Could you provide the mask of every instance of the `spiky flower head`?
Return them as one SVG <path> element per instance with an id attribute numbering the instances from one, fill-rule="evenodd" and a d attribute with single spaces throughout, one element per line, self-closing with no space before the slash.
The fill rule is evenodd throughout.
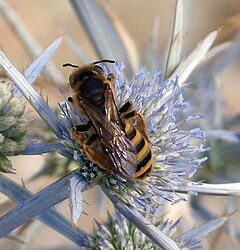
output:
<path id="1" fill-rule="evenodd" d="M 114 216 L 109 215 L 106 223 L 102 224 L 96 221 L 96 228 L 95 232 L 91 236 L 91 249 L 103 250 L 104 249 L 113 250 L 122 249 L 135 250 L 133 249 L 152 250 L 158 250 L 163 249 L 156 245 L 144 234 L 133 224 L 123 216 L 117 212 Z M 188 249 L 200 249 L 201 245 L 200 241 L 192 238 L 191 242 L 182 240 L 179 230 L 177 230 L 181 219 L 175 221 L 165 220 L 156 215 L 156 218 L 158 218 L 156 225 L 162 232 L 170 238 L 174 240 L 181 249 L 185 248 Z"/>
<path id="2" fill-rule="evenodd" d="M 44 211 L 42 206 L 38 209 L 39 204 L 47 197 L 54 197 L 49 199 L 45 209 L 56 203 L 56 198 L 59 202 L 67 197 L 66 184 L 70 187 L 69 197 L 74 227 L 77 223 L 79 218 L 74 211 L 82 213 L 82 204 L 83 200 L 81 194 L 94 183 L 100 184 L 103 190 L 111 200 L 118 211 L 131 221 L 154 242 L 158 245 L 173 249 L 177 249 L 175 242 L 163 234 L 149 221 L 138 212 L 142 212 L 145 217 L 150 214 L 154 214 L 163 198 L 175 202 L 174 190 L 186 191 L 191 190 L 200 192 L 210 186 L 203 184 L 203 188 L 195 189 L 189 189 L 187 177 L 192 175 L 201 165 L 205 158 L 201 159 L 197 158 L 198 153 L 205 150 L 198 140 L 204 140 L 204 136 L 199 129 L 183 130 L 183 125 L 200 116 L 190 116 L 188 110 L 188 105 L 183 100 L 181 87 L 178 83 L 178 79 L 162 82 L 160 72 L 145 74 L 142 68 L 131 81 L 126 80 L 123 71 L 124 66 L 117 62 L 110 71 L 116 74 L 115 86 L 118 106 L 121 106 L 123 102 L 129 98 L 133 101 L 134 107 L 143 114 L 148 123 L 147 129 L 150 137 L 155 158 L 155 163 L 151 177 L 143 181 L 124 180 L 117 176 L 109 175 L 87 159 L 80 145 L 71 136 L 72 126 L 84 123 L 84 119 L 67 100 L 60 106 L 63 113 L 62 119 L 56 116 L 40 95 L 34 90 L 26 79 L 13 66 L 3 53 L 1 53 L 1 62 L 10 77 L 33 106 L 47 123 L 61 142 L 37 145 L 32 150 L 39 153 L 50 152 L 54 148 L 67 158 L 74 159 L 79 162 L 81 175 L 78 170 L 56 182 L 39 195 L 37 194 L 27 201 L 25 206 L 18 206 L 5 220 L 6 229 L 2 227 L 2 236 L 8 233 L 26 220 L 23 216 L 12 224 L 7 223 L 25 211 L 29 211 L 27 215 L 27 220 L 32 217 Z M 181 238 L 191 242 L 196 232 Z M 204 229 L 202 235 L 209 231 L 207 225 Z M 83 240 L 82 246 L 87 246 L 87 242 Z M 81 233 L 83 239 L 89 238 Z M 29 206 L 37 209 L 28 210 Z M 190 184 L 196 186 L 196 182 Z M 29 152 L 29 148 L 25 152 Z"/>
<path id="3" fill-rule="evenodd" d="M 13 169 L 11 163 L 6 156 L 11 156 L 15 155 L 19 152 L 24 149 L 25 145 L 25 141 L 26 125 L 27 121 L 23 114 L 24 114 L 24 106 L 22 101 L 14 96 L 13 91 L 12 85 L 1 81 L 0 88 L 0 171 L 5 172 L 13 172 Z"/>
<path id="4" fill-rule="evenodd" d="M 118 62 L 109 71 L 104 67 L 106 75 L 110 72 L 116 75 L 115 85 L 117 106 L 120 107 L 128 100 L 132 100 L 135 109 L 143 115 L 147 123 L 147 129 L 152 145 L 152 149 L 154 156 L 154 164 L 151 176 L 142 181 L 129 180 L 125 180 L 115 175 L 109 175 L 95 164 L 90 162 L 86 157 L 80 145 L 73 140 L 68 138 L 67 143 L 73 148 L 75 159 L 79 161 L 81 166 L 80 171 L 86 179 L 93 183 L 104 184 L 111 188 L 120 199 L 127 203 L 146 210 L 146 204 L 150 205 L 152 209 L 160 204 L 161 197 L 173 203 L 184 198 L 176 197 L 172 194 L 162 191 L 163 186 L 171 188 L 178 186 L 184 186 L 187 182 L 187 178 L 192 176 L 201 166 L 201 164 L 207 158 L 198 159 L 198 154 L 205 151 L 202 144 L 198 142 L 204 141 L 204 135 L 201 130 L 197 128 L 193 128 L 189 130 L 183 130 L 184 125 L 190 121 L 202 117 L 198 115 L 193 116 L 188 113 L 189 104 L 183 100 L 183 91 L 179 85 L 177 76 L 175 79 L 162 82 L 161 73 L 156 70 L 153 74 L 144 72 L 143 68 L 130 80 L 126 79 L 124 73 L 124 65 Z M 61 106 L 69 131 L 74 125 L 86 123 L 86 118 L 81 116 L 70 103 L 66 102 Z"/>

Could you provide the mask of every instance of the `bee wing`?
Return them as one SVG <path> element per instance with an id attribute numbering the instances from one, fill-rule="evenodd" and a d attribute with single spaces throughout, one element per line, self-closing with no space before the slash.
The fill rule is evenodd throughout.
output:
<path id="1" fill-rule="evenodd" d="M 127 179 L 129 179 L 133 177 L 136 171 L 136 167 L 137 163 L 136 158 L 136 153 L 134 152 L 132 143 L 124 137 L 118 136 L 112 145 L 108 142 L 104 140 L 103 143 L 104 146 L 109 153 L 109 155 L 113 163 L 113 167 L 115 171 L 116 172 L 120 173 L 121 176 Z"/>
<path id="2" fill-rule="evenodd" d="M 99 137 L 106 153 L 110 158 L 114 166 L 110 166 L 113 170 L 123 177 L 127 179 L 131 179 L 136 171 L 136 165 L 137 165 L 135 148 L 132 142 L 127 138 L 125 133 L 122 127 L 122 122 L 114 102 L 113 96 L 110 92 L 106 94 L 105 103 L 105 109 L 106 115 L 103 114 L 98 110 L 90 103 L 86 100 L 80 102 L 80 104 L 94 126 L 95 130 Z"/>
<path id="3" fill-rule="evenodd" d="M 113 92 L 112 91 L 109 84 L 107 84 L 107 88 L 105 92 L 105 101 L 104 105 L 105 109 L 106 118 L 108 122 L 112 122 L 116 124 L 121 127 L 123 126 L 118 110 L 116 106 L 116 105 Z"/>
<path id="4" fill-rule="evenodd" d="M 136 166 L 137 164 L 135 148 L 132 142 L 126 137 L 125 133 L 121 130 L 120 130 L 118 126 L 112 122 L 108 123 L 110 122 L 105 123 L 106 121 L 105 119 L 101 128 L 101 141 L 106 151 L 110 157 L 112 162 L 113 162 L 113 166 L 111 166 L 114 172 L 118 172 L 121 176 L 127 179 L 131 179 L 136 171 Z"/>

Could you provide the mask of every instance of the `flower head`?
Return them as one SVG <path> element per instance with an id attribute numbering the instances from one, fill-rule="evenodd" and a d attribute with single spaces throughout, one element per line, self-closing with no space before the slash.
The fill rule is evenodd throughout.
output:
<path id="1" fill-rule="evenodd" d="M 0 171 L 5 172 L 13 172 L 13 169 L 11 163 L 6 156 L 10 156 L 15 155 L 19 152 L 24 149 L 26 141 L 25 142 L 26 124 L 27 122 L 25 117 L 23 116 L 24 112 L 24 106 L 21 100 L 15 97 L 14 96 L 12 86 L 13 85 L 2 82 L 0 85 Z"/>
<path id="2" fill-rule="evenodd" d="M 184 186 L 187 182 L 187 178 L 192 176 L 201 166 L 201 164 L 207 158 L 198 159 L 198 153 L 206 151 L 200 142 L 204 140 L 204 135 L 201 130 L 197 128 L 193 128 L 189 130 L 182 130 L 183 126 L 192 120 L 202 117 L 198 115 L 193 116 L 188 113 L 189 104 L 183 100 L 183 91 L 179 86 L 177 77 L 173 80 L 161 82 L 161 74 L 158 70 L 152 74 L 144 72 L 143 68 L 128 82 L 124 75 L 124 65 L 118 62 L 115 64 L 109 72 L 104 66 L 106 76 L 110 72 L 116 75 L 115 86 L 117 107 L 119 108 L 128 100 L 132 101 L 135 109 L 143 115 L 147 124 L 147 131 L 152 145 L 151 146 L 154 157 L 154 163 L 151 176 L 141 181 L 123 179 L 116 175 L 110 175 L 95 164 L 88 160 L 81 146 L 72 138 L 68 138 L 67 143 L 71 146 L 75 160 L 81 162 L 80 172 L 91 182 L 97 182 L 111 187 L 119 198 L 128 204 L 134 205 L 142 210 L 146 210 L 146 204 L 150 205 L 151 209 L 155 208 L 160 204 L 160 200 L 163 198 L 171 202 L 175 202 L 184 199 L 181 197 L 161 191 L 163 186 L 168 186 L 170 189 L 177 186 Z M 67 100 L 61 107 L 66 123 L 70 130 L 75 125 L 86 123 L 86 117 L 81 115 Z"/>
<path id="3" fill-rule="evenodd" d="M 100 250 L 105 249 L 111 250 L 118 249 L 128 249 L 130 250 L 137 249 L 149 250 L 148 249 L 156 250 L 161 248 L 152 243 L 147 236 L 143 234 L 139 229 L 123 216 L 119 213 L 116 213 L 115 216 L 108 216 L 107 222 L 103 225 L 96 221 L 96 228 L 95 232 L 91 237 L 92 245 L 92 249 L 96 249 Z M 179 220 L 174 223 L 167 221 L 162 221 L 158 223 L 159 229 L 168 236 L 172 238 L 175 236 L 175 242 L 177 237 L 175 235 L 176 231 L 176 227 L 179 222 Z"/>
<path id="4" fill-rule="evenodd" d="M 106 223 L 102 224 L 96 221 L 96 229 L 94 233 L 90 236 L 91 245 L 90 249 L 106 249 L 110 250 L 119 249 L 145 249 L 157 250 L 160 249 L 164 249 L 166 248 L 155 245 L 152 241 L 133 224 L 123 216 L 117 212 L 112 216 L 109 215 Z M 159 215 L 157 210 L 154 214 L 155 220 L 153 223 L 156 227 L 171 239 L 177 244 L 177 248 L 182 249 L 202 249 L 203 247 L 200 240 L 206 235 L 206 231 L 211 232 L 226 222 L 226 218 L 222 218 L 214 219 L 204 224 L 195 227 L 191 229 L 184 233 L 181 227 L 183 223 L 182 219 L 177 219 L 176 221 L 172 221 L 163 217 Z M 153 220 L 149 217 L 150 221 Z"/>
<path id="5" fill-rule="evenodd" d="M 66 231 L 67 225 L 65 220 L 47 209 L 70 196 L 70 203 L 73 226 L 76 226 L 79 217 L 74 211 L 82 213 L 83 209 L 82 205 L 83 201 L 81 193 L 93 184 L 99 184 L 118 210 L 129 220 L 124 222 L 125 218 L 110 219 L 110 227 L 97 225 L 96 241 L 111 248 L 111 243 L 131 248 L 138 244 L 148 249 L 154 249 L 153 242 L 164 249 L 177 249 L 181 247 L 196 246 L 200 237 L 196 237 L 197 231 L 172 240 L 161 233 L 160 229 L 171 237 L 177 223 L 164 222 L 158 230 L 153 219 L 158 216 L 155 212 L 162 198 L 171 202 L 182 201 L 182 197 L 176 195 L 175 191 L 211 192 L 209 185 L 200 185 L 188 182 L 187 178 L 192 176 L 201 167 L 201 163 L 207 158 L 198 159 L 198 153 L 205 151 L 200 141 L 205 139 L 200 129 L 189 127 L 189 122 L 201 116 L 189 115 L 189 106 L 182 97 L 183 91 L 180 84 L 186 80 L 199 63 L 210 58 L 207 53 L 218 33 L 213 31 L 184 61 L 180 62 L 183 33 L 182 27 L 183 21 L 183 9 L 182 1 L 177 1 L 172 39 L 167 55 L 167 63 L 163 66 L 164 77 L 156 70 L 153 74 L 145 73 L 143 69 L 130 80 L 126 80 L 123 71 L 124 66 L 118 62 L 110 71 L 116 75 L 115 85 L 117 106 L 121 107 L 127 99 L 133 100 L 134 108 L 144 116 L 155 160 L 151 176 L 142 181 L 121 179 L 118 175 L 111 175 L 89 160 L 82 147 L 72 136 L 72 126 L 83 124 L 88 120 L 76 111 L 74 107 L 67 100 L 60 106 L 63 114 L 62 119 L 56 115 L 41 96 L 28 84 L 32 84 L 41 71 L 45 67 L 60 43 L 61 38 L 56 41 L 25 70 L 24 76 L 19 73 L 1 52 L 0 57 L 0 63 L 21 92 L 52 130 L 58 139 L 55 143 L 29 143 L 22 154 L 42 154 L 56 150 L 66 157 L 66 161 L 71 162 L 73 158 L 80 166 L 79 170 L 81 174 L 77 170 L 34 195 L 26 194 L 25 190 L 20 189 L 21 196 L 18 194 L 19 190 L 14 183 L 4 183 L 4 176 L 0 176 L 1 180 L 0 188 L 10 197 L 15 192 L 14 197 L 21 205 L 11 210 L 11 212 L 1 218 L 0 237 L 5 236 L 15 228 L 37 215 L 44 222 L 51 226 L 58 225 L 57 230 L 76 243 L 81 246 L 89 246 L 86 234 L 77 230 L 73 232 L 72 228 Z M 111 56 L 124 60 L 130 72 L 138 62 L 138 57 L 133 55 L 134 46 L 129 47 L 131 43 L 121 27 L 121 22 L 117 22 L 116 29 L 112 27 L 112 18 L 101 9 L 99 5 L 88 1 L 80 6 L 75 2 L 75 7 L 90 35 L 99 58 Z M 239 194 L 239 185 L 231 185 L 222 189 L 213 185 L 213 194 Z M 149 63 L 150 67 L 155 64 L 154 51 L 156 51 L 156 37 L 150 46 L 152 51 Z M 102 30 L 106 32 L 97 32 L 96 25 L 100 19 L 105 26 Z M 210 232 L 211 225 L 207 225 L 201 231 L 200 235 L 205 235 Z M 117 243 L 118 236 L 128 238 Z M 11 152 L 5 148 L 3 157 Z M 122 233 L 116 221 L 125 229 Z M 84 62 L 89 61 L 88 57 L 82 57 Z M 58 168 L 67 169 L 63 167 L 62 160 Z M 163 77 L 172 79 L 162 82 Z M 6 143 L 7 147 L 12 147 L 11 143 Z M 106 41 L 106 34 L 111 34 Z M 34 41 L 31 39 L 22 39 L 26 41 Z M 21 26 L 16 22 L 16 28 Z M 55 70 L 52 75 L 58 75 Z M 68 185 L 70 194 L 66 191 Z M 99 234 L 103 232 L 104 238 Z M 192 189 L 187 188 L 192 184 Z M 156 34 L 155 28 L 152 34 Z M 109 70 L 105 69 L 106 75 Z M 148 241 L 147 236 L 153 243 Z M 133 222 L 134 226 L 129 221 Z M 139 230 L 143 231 L 144 235 Z"/>

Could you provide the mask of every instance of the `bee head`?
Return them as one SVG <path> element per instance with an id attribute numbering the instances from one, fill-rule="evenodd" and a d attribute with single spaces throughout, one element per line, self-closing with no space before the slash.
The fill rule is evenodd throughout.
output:
<path id="1" fill-rule="evenodd" d="M 76 68 L 69 77 L 69 82 L 71 87 L 75 92 L 79 92 L 80 87 L 83 82 L 90 78 L 97 78 L 100 80 L 104 80 L 105 78 L 103 68 L 96 64 L 98 64 L 104 62 L 112 63 L 116 62 L 112 60 L 100 60 L 102 61 L 97 61 L 90 64 L 79 67 L 79 66 L 68 63 L 64 64 L 63 67 L 70 66 Z"/>

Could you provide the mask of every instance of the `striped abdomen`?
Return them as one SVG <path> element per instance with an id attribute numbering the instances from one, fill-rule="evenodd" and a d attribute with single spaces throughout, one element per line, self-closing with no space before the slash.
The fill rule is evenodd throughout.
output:
<path id="1" fill-rule="evenodd" d="M 143 179 L 146 177 L 151 175 L 153 160 L 153 155 L 150 146 L 150 144 L 147 138 L 138 131 L 140 130 L 137 129 L 132 125 L 128 122 L 125 122 L 125 123 L 124 129 L 126 133 L 128 138 L 130 139 L 134 146 L 136 151 L 137 165 L 136 172 L 134 175 L 133 179 Z"/>

